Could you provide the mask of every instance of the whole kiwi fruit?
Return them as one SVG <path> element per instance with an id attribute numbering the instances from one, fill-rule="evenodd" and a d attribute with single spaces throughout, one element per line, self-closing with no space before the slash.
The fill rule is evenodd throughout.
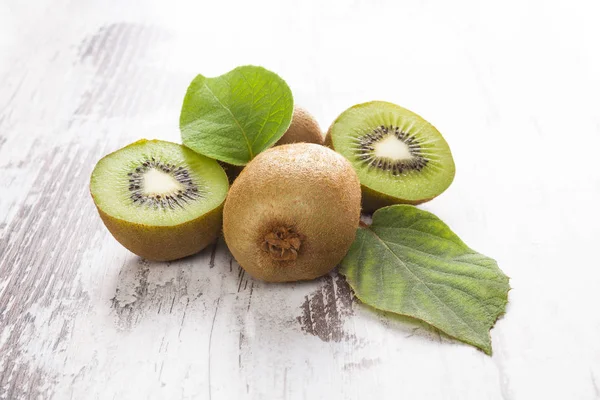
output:
<path id="1" fill-rule="evenodd" d="M 343 259 L 353 241 L 359 224 L 361 192 L 358 178 L 350 163 L 339 154 L 323 146 L 305 143 L 299 143 L 279 146 L 269 149 L 260 154 L 247 165 L 232 185 L 224 206 L 223 227 L 225 240 L 231 252 L 239 264 L 253 277 L 270 282 L 281 282 L 313 279 L 329 272 Z"/>
<path id="2" fill-rule="evenodd" d="M 217 238 L 221 228 L 223 204 L 229 187 L 226 174 L 217 162 L 178 144 L 156 140 L 140 140 L 102 158 L 92 172 L 90 187 L 91 194 L 101 218 L 110 232 L 121 244 L 132 252 L 146 259 L 160 261 L 174 260 L 197 253 Z"/>
<path id="3" fill-rule="evenodd" d="M 348 159 L 355 169 L 361 182 L 363 193 L 363 211 L 370 212 L 384 206 L 401 203 L 418 204 L 431 200 L 446 190 L 453 181 L 455 173 L 455 164 L 448 144 L 436 128 L 417 114 L 395 104 L 381 101 L 374 101 L 353 106 L 343 112 L 329 128 L 325 144 L 338 152 Z"/>
<path id="4" fill-rule="evenodd" d="M 288 129 L 278 142 L 276 142 L 275 146 L 294 143 L 313 143 L 323 145 L 324 143 L 324 136 L 316 119 L 305 109 L 299 106 L 295 106 L 291 124 Z"/>

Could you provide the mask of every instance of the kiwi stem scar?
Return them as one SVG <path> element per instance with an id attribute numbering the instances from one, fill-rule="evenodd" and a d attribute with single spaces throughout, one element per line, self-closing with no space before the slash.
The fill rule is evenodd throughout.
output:
<path id="1" fill-rule="evenodd" d="M 295 232 L 293 228 L 282 226 L 278 226 L 265 235 L 263 242 L 261 243 L 261 247 L 264 252 L 268 253 L 273 260 L 282 261 L 292 261 L 296 259 L 301 248 L 302 243 L 305 238 L 302 234 Z"/>

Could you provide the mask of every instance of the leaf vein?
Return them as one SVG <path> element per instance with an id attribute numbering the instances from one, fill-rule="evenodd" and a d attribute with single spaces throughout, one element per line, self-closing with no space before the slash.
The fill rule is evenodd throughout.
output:
<path id="1" fill-rule="evenodd" d="M 393 254 L 409 273 L 413 276 L 426 288 L 442 307 L 448 310 L 460 321 L 471 331 L 476 335 L 474 336 L 479 336 L 477 331 L 466 321 L 458 315 L 439 298 L 428 285 L 405 264 L 403 260 L 402 260 L 388 247 L 386 242 L 381 239 L 378 235 L 373 232 L 375 237 L 388 249 L 391 254 Z"/>
<path id="2" fill-rule="evenodd" d="M 449 259 L 443 258 L 435 254 L 420 250 L 419 249 L 394 242 L 389 242 L 382 239 L 381 240 L 392 245 L 402 247 L 422 254 L 429 257 L 438 259 L 447 262 L 452 262 L 465 265 L 469 267 L 479 267 L 485 271 L 489 271 L 491 269 L 479 264 L 458 260 L 454 257 Z M 456 275 L 464 276 L 469 277 L 473 279 L 480 280 L 489 280 L 492 278 L 485 278 L 475 277 L 466 274 L 456 273 Z M 495 271 L 495 278 L 499 278 L 502 280 L 500 282 L 504 282 L 504 279 L 502 279 L 502 275 L 497 272 L 499 271 Z M 474 255 L 480 255 L 477 253 L 468 253 Z M 444 272 L 437 269 L 435 271 Z M 493 261 L 492 259 L 487 258 L 488 260 Z"/>
<path id="3" fill-rule="evenodd" d="M 254 157 L 252 151 L 247 135 L 245 131 L 242 127 L 237 119 L 228 107 L 226 107 L 210 88 L 205 82 L 204 86 L 221 106 L 228 112 L 237 125 L 245 140 L 248 148 L 249 154 L 251 159 Z"/>

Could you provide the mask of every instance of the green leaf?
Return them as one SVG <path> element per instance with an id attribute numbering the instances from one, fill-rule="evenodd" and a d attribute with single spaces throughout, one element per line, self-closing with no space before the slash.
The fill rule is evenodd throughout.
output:
<path id="1" fill-rule="evenodd" d="M 293 111 L 293 98 L 290 88 L 278 75 L 261 67 L 253 66 L 242 66 L 216 78 L 209 78 L 199 75 L 192 81 L 185 96 L 180 117 L 180 126 L 183 143 L 188 147 L 206 156 L 235 165 L 245 165 L 260 152 L 273 145 L 285 133 L 291 122 Z"/>
<path id="2" fill-rule="evenodd" d="M 450 336 L 479 348 L 489 355 L 492 351 L 489 331 L 499 316 L 505 312 L 509 287 L 509 279 L 498 267 L 495 261 L 470 249 L 435 215 L 408 205 L 396 205 L 380 209 L 374 213 L 372 226 L 359 229 L 354 243 L 342 262 L 340 272 L 345 275 L 356 295 L 362 302 L 379 309 L 416 318 L 428 323 Z"/>

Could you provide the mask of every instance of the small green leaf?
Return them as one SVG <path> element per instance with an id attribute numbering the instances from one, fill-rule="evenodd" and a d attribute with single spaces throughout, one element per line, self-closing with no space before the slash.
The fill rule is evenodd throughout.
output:
<path id="1" fill-rule="evenodd" d="M 290 88 L 278 75 L 261 67 L 253 66 L 241 66 L 219 77 L 209 78 L 199 75 L 194 79 L 188 88 L 183 104 L 180 117 L 180 126 L 183 143 L 188 147 L 206 156 L 235 165 L 245 165 L 260 152 L 273 145 L 285 133 L 291 122 L 293 111 L 293 98 Z"/>
<path id="2" fill-rule="evenodd" d="M 509 289 L 508 278 L 498 267 L 495 261 L 470 249 L 435 215 L 408 205 L 395 205 L 378 210 L 373 216 L 373 223 L 368 227 L 359 229 L 354 243 L 342 262 L 340 272 L 345 275 L 358 298 L 365 303 L 376 308 L 419 319 L 439 329 L 450 336 L 479 348 L 489 355 L 492 351 L 489 331 L 499 316 L 504 313 Z"/>

